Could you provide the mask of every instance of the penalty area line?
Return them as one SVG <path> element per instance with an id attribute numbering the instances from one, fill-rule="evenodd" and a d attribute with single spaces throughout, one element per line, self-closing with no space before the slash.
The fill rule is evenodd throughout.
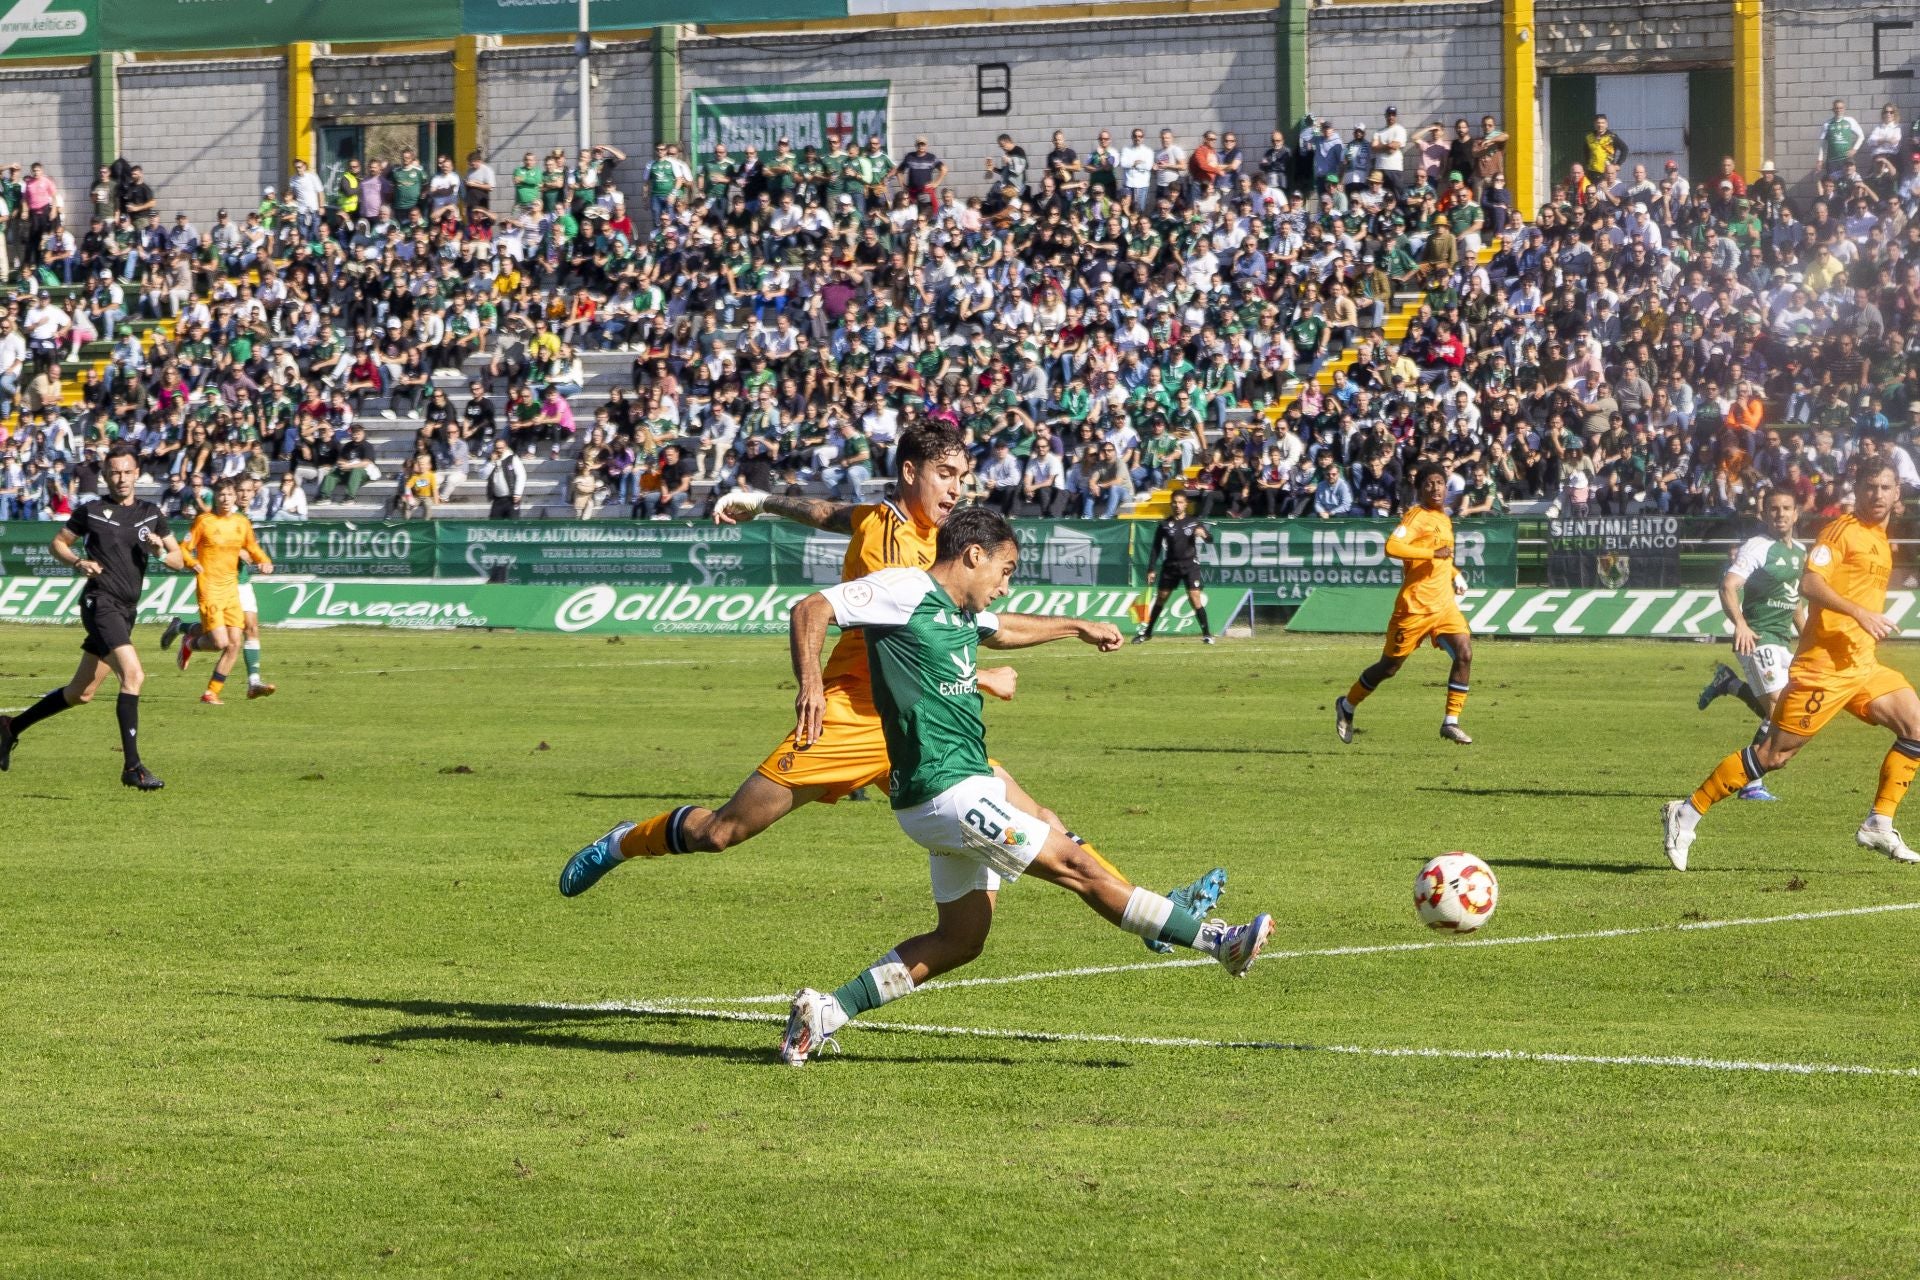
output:
<path id="1" fill-rule="evenodd" d="M 1747 928 L 1876 915 L 1920 910 L 1920 901 L 1860 907 L 1796 913 L 1767 917 L 1700 921 L 1563 933 L 1548 933 L 1508 937 L 1446 939 L 1401 943 L 1346 946 L 1320 949 L 1264 952 L 1257 962 L 1378 955 L 1437 950 L 1458 950 L 1600 940 L 1735 928 Z M 1185 958 L 1170 960 L 1047 970 L 1010 975 L 959 979 L 937 979 L 914 989 L 923 992 L 1019 984 L 1125 973 L 1204 967 L 1217 963 L 1212 958 Z M 680 1006 L 783 1004 L 792 998 L 787 993 L 738 997 L 663 997 L 661 1001 Z"/>
<path id="2" fill-rule="evenodd" d="M 1042 1043 L 1110 1045 L 1123 1047 L 1329 1054 L 1358 1057 L 1585 1066 L 1642 1067 L 1721 1072 L 1920 1079 L 1920 1068 L 1884 1067 L 1855 1064 L 1776 1062 L 1674 1055 L 1600 1055 L 1512 1050 L 1475 1050 L 1420 1047 L 1380 1047 L 1263 1040 L 1225 1040 L 1191 1037 L 1137 1036 L 875 1021 L 858 1023 L 857 1030 L 907 1034 Z M 771 1024 L 786 1022 L 785 1014 L 693 1007 L 673 1003 L 608 1001 L 592 1003 L 540 1003 L 536 1007 L 562 1012 L 607 1012 L 659 1017 L 686 1017 L 729 1022 Z"/>

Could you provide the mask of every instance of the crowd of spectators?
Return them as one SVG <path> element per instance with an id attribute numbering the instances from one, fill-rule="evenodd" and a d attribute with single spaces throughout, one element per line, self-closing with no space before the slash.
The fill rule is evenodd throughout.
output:
<path id="1" fill-rule="evenodd" d="M 1448 467 L 1461 516 L 1508 511 L 1734 513 L 1775 484 L 1837 509 L 1850 455 L 1889 450 L 1909 486 L 1920 487 L 1908 446 L 1920 422 L 1920 226 L 1914 223 L 1920 151 L 1892 107 L 1868 130 L 1836 103 L 1792 192 L 1773 162 L 1691 183 L 1671 161 L 1654 174 L 1602 117 L 1529 222 L 1508 197 L 1504 134 L 1493 116 L 1405 125 L 1391 105 L 1372 123 L 1317 119 L 1257 141 L 1226 132 L 1100 131 L 1083 153 L 1058 131 L 1038 156 L 1005 135 L 992 155 L 951 162 L 920 136 L 895 159 L 880 139 L 683 158 L 671 143 L 638 165 L 614 147 L 535 155 L 499 176 L 481 154 L 425 165 L 410 151 L 324 178 L 297 161 L 289 182 L 205 227 L 161 212 L 138 166 L 105 168 L 79 208 L 34 167 L 0 172 L 15 293 L 0 320 L 0 516 L 52 515 L 99 482 L 89 446 L 127 439 L 181 510 L 223 475 L 254 476 L 262 516 L 354 497 L 382 472 L 364 428 L 370 416 L 416 428 L 390 510 L 427 516 L 471 480 L 499 516 L 520 511 L 539 454 L 571 464 L 559 502 L 578 514 L 667 518 L 697 512 L 696 482 L 764 489 L 811 485 L 850 498 L 884 483 L 898 432 L 926 418 L 959 424 L 974 452 L 973 493 L 1015 514 L 1109 517 L 1190 469 L 1203 514 L 1332 517 L 1397 513 L 1419 462 Z M 585 353 L 622 351 L 620 384 L 588 397 Z M 59 383 L 58 363 L 97 342 L 106 366 Z M 178 318 L 173 341 L 134 332 L 130 320 Z M 1393 341 L 1384 327 L 1408 296 L 1418 313 Z"/>

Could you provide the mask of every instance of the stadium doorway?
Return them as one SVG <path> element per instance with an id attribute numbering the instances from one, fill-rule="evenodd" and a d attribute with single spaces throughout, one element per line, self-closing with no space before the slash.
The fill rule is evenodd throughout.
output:
<path id="1" fill-rule="evenodd" d="M 1584 140 L 1597 113 L 1608 116 L 1611 129 L 1630 146 L 1624 174 L 1630 179 L 1634 163 L 1645 164 L 1650 180 L 1659 182 L 1667 159 L 1674 159 L 1680 172 L 1696 183 L 1718 173 L 1721 157 L 1732 154 L 1732 69 L 1705 68 L 1693 70 L 1613 74 L 1558 74 L 1545 77 L 1544 92 L 1550 151 L 1550 183 L 1565 181 L 1572 163 L 1585 162 Z"/>
<path id="2" fill-rule="evenodd" d="M 454 153 L 454 124 L 452 120 L 421 120 L 417 121 L 322 124 L 317 128 L 320 177 L 329 191 L 349 160 L 360 159 L 364 171 L 368 160 L 396 162 L 403 148 L 413 148 L 421 165 L 431 172 L 439 155 L 446 155 L 453 159 L 457 171 L 464 171 L 463 159 Z"/>

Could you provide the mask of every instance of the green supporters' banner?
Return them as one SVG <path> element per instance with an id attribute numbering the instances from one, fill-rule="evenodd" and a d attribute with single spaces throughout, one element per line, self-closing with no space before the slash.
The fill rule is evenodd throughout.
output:
<path id="1" fill-rule="evenodd" d="M 422 523 L 301 522 L 256 525 L 256 535 L 279 572 L 330 577 L 394 577 L 425 578 L 435 576 L 443 534 L 436 526 Z"/>
<path id="2" fill-rule="evenodd" d="M 661 522 L 598 521 L 438 522 L 432 526 L 439 547 L 434 576 L 445 578 L 481 576 L 523 584 L 672 582 L 698 586 L 766 585 L 779 581 L 809 582 L 812 578 L 777 579 L 775 540 L 803 541 L 812 531 L 797 525 L 760 521 L 734 526 Z"/>
<path id="3" fill-rule="evenodd" d="M 1138 587 L 1144 580 L 1143 534 L 1134 521 L 1063 521 L 1025 520 L 1013 522 L 1020 546 L 1020 561 L 1013 581 L 1018 585 Z M 828 585 L 840 580 L 843 559 L 849 540 L 845 535 L 824 533 L 784 522 L 770 526 L 775 530 L 773 582 Z M 770 522 L 758 520 L 753 527 L 767 527 Z"/>
<path id="4" fill-rule="evenodd" d="M 69 577 L 72 571 L 52 556 L 51 543 L 64 524 L 63 520 L 45 522 L 23 521 L 0 523 L 0 577 L 36 576 Z M 175 530 L 176 536 L 184 534 L 183 527 Z"/>
<path id="5" fill-rule="evenodd" d="M 838 136 L 844 148 L 863 147 L 868 137 L 878 134 L 887 146 L 890 81 L 755 86 L 694 91 L 691 95 L 691 144 L 695 155 L 709 156 L 716 141 L 725 142 L 736 158 L 749 146 L 759 148 L 763 158 L 772 155 L 781 136 L 789 139 L 795 156 L 810 144 L 826 155 L 830 137 Z"/>
<path id="6" fill-rule="evenodd" d="M 848 16 L 845 0 L 698 0 L 676 4 L 661 0 L 590 0 L 590 26 L 595 31 L 634 29 L 680 24 L 754 23 Z M 462 0 L 461 27 L 464 34 L 477 35 L 558 33 L 578 31 L 578 0 Z"/>
<path id="7" fill-rule="evenodd" d="M 600 584 L 582 587 L 309 580 L 285 581 L 267 577 L 254 580 L 263 624 L 278 626 L 364 625 L 415 628 L 500 628 L 567 633 L 718 635 L 785 635 L 789 608 L 814 590 L 811 586 L 699 587 L 677 584 L 647 586 Z M 1105 621 L 1129 631 L 1139 593 L 1127 589 L 1020 587 L 998 605 L 999 610 Z M 0 622 L 77 623 L 82 580 L 76 578 L 0 577 Z M 151 577 L 137 609 L 140 622 L 150 624 L 194 612 L 194 579 L 183 574 Z M 1248 604 L 1249 591 L 1211 588 L 1206 593 L 1210 618 L 1223 630 Z M 1191 634 L 1197 626 L 1183 594 L 1170 601 L 1159 631 L 1171 635 Z"/>
<path id="8" fill-rule="evenodd" d="M 1401 580 L 1401 564 L 1385 556 L 1385 543 L 1395 527 L 1394 520 L 1256 520 L 1208 522 L 1211 538 L 1199 552 L 1206 581 L 1213 584 L 1251 587 L 1262 602 L 1297 603 L 1318 587 L 1397 587 Z M 1517 525 L 1510 519 L 1475 519 L 1454 521 L 1457 566 L 1473 587 L 1511 587 L 1517 583 Z M 1151 550 L 1152 526 L 1145 526 L 1140 536 L 1148 555 Z"/>
<path id="9" fill-rule="evenodd" d="M 1714 589 L 1585 590 L 1581 589 L 1527 589 L 1469 590 L 1461 605 L 1474 635 L 1605 638 L 1611 637 L 1714 638 L 1731 635 Z M 1292 631 L 1384 634 L 1396 593 L 1388 590 L 1326 587 L 1315 590 L 1288 625 Z M 1912 591 L 1889 591 L 1887 613 L 1898 624 L 1912 615 L 1920 626 L 1915 610 L 1920 594 Z"/>
<path id="10" fill-rule="evenodd" d="M 385 0 L 98 0 L 102 29 L 101 48 L 125 50 L 193 50 L 267 47 L 302 41 L 364 41 L 439 38 L 459 34 L 461 27 L 460 0 L 408 0 L 403 4 Z"/>
<path id="11" fill-rule="evenodd" d="M 19 59 L 41 59 L 98 53 L 102 45 L 100 34 L 100 0 L 0 0 L 0 58 Z"/>

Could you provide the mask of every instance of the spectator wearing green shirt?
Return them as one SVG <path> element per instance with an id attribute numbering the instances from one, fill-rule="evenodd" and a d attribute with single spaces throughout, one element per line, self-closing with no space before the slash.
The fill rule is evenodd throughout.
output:
<path id="1" fill-rule="evenodd" d="M 418 162 L 412 148 L 402 148 L 400 163 L 393 167 L 388 176 L 392 186 L 392 200 L 394 211 L 403 221 L 410 212 L 419 207 L 428 178 L 425 170 Z"/>
<path id="2" fill-rule="evenodd" d="M 651 220 L 656 231 L 665 225 L 681 187 L 679 167 L 669 155 L 666 143 L 656 143 L 655 156 L 645 170 Z"/>
<path id="3" fill-rule="evenodd" d="M 540 206 L 543 171 L 534 152 L 526 151 L 521 164 L 512 174 L 515 203 L 515 216 L 524 216 L 537 210 Z"/>
<path id="4" fill-rule="evenodd" d="M 841 423 L 835 433 L 838 448 L 833 463 L 824 469 L 824 475 L 834 499 L 849 502 L 859 502 L 863 485 L 872 478 L 871 452 L 868 440 L 851 421 Z"/>

